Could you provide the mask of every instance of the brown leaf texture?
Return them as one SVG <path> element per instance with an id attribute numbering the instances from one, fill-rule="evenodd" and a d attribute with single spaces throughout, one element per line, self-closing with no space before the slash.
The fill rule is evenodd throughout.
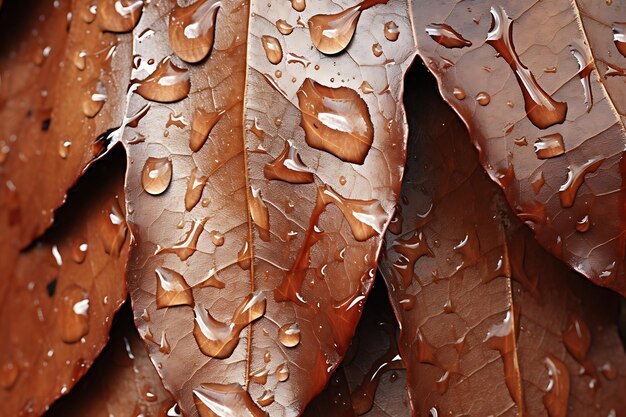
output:
<path id="1" fill-rule="evenodd" d="M 129 305 L 122 308 L 115 317 L 109 342 L 85 376 L 68 395 L 57 401 L 45 415 L 45 417 L 80 417 L 84 416 L 99 417 L 117 416 L 122 417 L 138 416 L 151 417 L 180 417 L 179 411 L 173 399 L 164 388 L 158 375 L 149 358 L 132 320 L 132 313 Z"/>
<path id="2" fill-rule="evenodd" d="M 55 225 L 29 247 L 19 253 L 10 243 L 3 242 L 0 266 L 4 278 L 1 285 L 0 336 L 4 342 L 0 353 L 0 400 L 2 404 L 2 416 L 41 415 L 54 400 L 67 393 L 86 371 L 106 344 L 113 315 L 126 299 L 125 271 L 128 248 L 128 241 L 124 219 L 123 179 L 124 161 L 122 152 L 117 152 L 101 164 L 96 164 L 83 177 L 55 218 Z"/>
<path id="3" fill-rule="evenodd" d="M 362 305 L 372 283 L 383 232 L 397 200 L 405 148 L 404 113 L 399 104 L 403 75 L 414 53 L 406 2 L 367 1 L 359 4 L 250 3 L 237 1 L 176 3 L 171 1 L 146 3 L 134 32 L 135 65 L 126 121 L 113 135 L 126 145 L 129 161 L 126 190 L 133 241 L 128 276 L 136 323 L 167 389 L 172 392 L 188 416 L 207 416 L 228 412 L 243 416 L 297 416 L 326 383 L 344 355 L 357 324 Z M 343 23 L 335 39 L 311 38 L 307 25 L 331 25 L 339 18 Z M 394 19 L 400 37 L 386 33 L 385 22 Z M 346 11 L 341 16 L 313 16 Z"/>
<path id="4" fill-rule="evenodd" d="M 467 124 L 473 141 L 481 154 L 481 162 L 493 180 L 503 188 L 511 206 L 520 219 L 530 226 L 541 245 L 596 283 L 625 293 L 624 269 L 626 225 L 624 166 L 626 97 L 624 88 L 626 61 L 624 54 L 623 23 L 626 8 L 622 1 L 558 0 L 548 2 L 524 1 L 474 2 L 470 5 L 455 1 L 423 1 L 414 3 L 413 22 L 419 53 L 439 81 L 442 94 Z"/>
<path id="5" fill-rule="evenodd" d="M 420 91 L 419 95 L 407 95 L 405 102 L 410 128 L 407 168 L 397 213 L 387 234 L 381 270 L 387 282 L 401 326 L 400 350 L 407 366 L 407 381 L 415 415 L 463 415 L 596 416 L 618 415 L 625 407 L 623 394 L 626 381 L 626 357 L 616 326 L 619 309 L 619 296 L 605 289 L 594 286 L 544 251 L 517 218 L 511 213 L 498 188 L 482 170 L 462 123 L 438 96 L 433 80 L 418 66 L 407 75 L 407 91 Z"/>
<path id="6" fill-rule="evenodd" d="M 409 417 L 411 413 L 406 387 L 406 372 L 398 350 L 398 326 L 382 279 L 377 278 L 365 306 L 350 348 L 342 364 L 334 373 L 324 391 L 309 404 L 302 417 L 354 417 L 364 415 L 368 417 Z"/>
<path id="7" fill-rule="evenodd" d="M 125 111 L 124 101 L 131 65 L 130 34 L 118 34 L 96 30 L 96 2 L 89 0 L 67 0 L 49 1 L 22 0 L 8 2 L 0 11 L 0 120 L 0 198 L 5 203 L 0 206 L 0 235 L 23 249 L 52 224 L 54 212 L 65 200 L 67 193 L 90 163 L 107 149 L 108 144 L 98 140 L 99 136 L 112 126 L 120 124 Z"/>

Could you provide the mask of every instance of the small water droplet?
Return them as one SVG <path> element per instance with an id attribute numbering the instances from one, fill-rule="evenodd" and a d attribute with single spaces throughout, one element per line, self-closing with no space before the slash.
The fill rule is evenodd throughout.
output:
<path id="1" fill-rule="evenodd" d="M 466 96 L 466 94 L 463 88 L 457 87 L 456 86 L 453 90 L 453 96 L 459 100 L 464 100 Z"/>
<path id="2" fill-rule="evenodd" d="M 170 159 L 166 157 L 160 158 L 149 157 L 146 161 L 142 173 L 142 184 L 145 191 L 152 195 L 158 195 L 163 193 L 168 188 L 172 178 L 172 165 Z"/>
<path id="3" fill-rule="evenodd" d="M 394 42 L 398 39 L 399 35 L 400 34 L 399 29 L 396 23 L 392 21 L 389 21 L 385 23 L 384 28 L 384 35 L 387 40 Z"/>
<path id="4" fill-rule="evenodd" d="M 64 140 L 59 142 L 59 155 L 62 159 L 66 159 L 69 155 L 71 144 L 72 144 L 70 140 Z"/>
<path id="5" fill-rule="evenodd" d="M 297 323 L 290 323 L 282 326 L 279 330 L 279 341 L 286 347 L 292 348 L 296 346 L 300 343 L 301 336 L 299 327 Z"/>
<path id="6" fill-rule="evenodd" d="M 270 232 L 269 234 L 270 226 L 269 212 L 265 203 L 262 198 L 261 191 L 251 186 L 251 197 L 249 200 L 249 209 L 251 218 L 258 228 L 259 236 L 266 242 L 270 240 Z"/>
<path id="7" fill-rule="evenodd" d="M 626 22 L 616 22 L 612 24 L 613 39 L 614 43 L 620 54 L 626 57 Z"/>
<path id="8" fill-rule="evenodd" d="M 262 394 L 256 401 L 259 405 L 263 407 L 267 407 L 268 406 L 274 402 L 274 395 L 272 391 L 266 390 L 262 393 Z"/>
<path id="9" fill-rule="evenodd" d="M 157 281 L 156 304 L 158 309 L 180 305 L 194 306 L 194 303 L 192 291 L 182 275 L 171 269 L 163 267 L 157 267 L 155 270 Z"/>
<path id="10" fill-rule="evenodd" d="M 479 92 L 476 97 L 476 101 L 482 106 L 487 106 L 490 102 L 490 96 L 488 93 L 484 92 Z"/>
<path id="11" fill-rule="evenodd" d="M 251 260 L 250 247 L 248 241 L 244 241 L 243 245 L 237 256 L 237 262 L 241 269 L 246 270 L 250 269 L 251 264 Z"/>
<path id="12" fill-rule="evenodd" d="M 306 3 L 305 0 L 290 0 L 291 4 L 293 9 L 299 12 L 300 12 L 304 11 L 306 7 Z"/>
<path id="13" fill-rule="evenodd" d="M 379 57 L 383 54 L 383 50 L 381 45 L 378 43 L 374 43 L 372 46 L 372 54 L 373 52 L 374 56 Z"/>
<path id="14" fill-rule="evenodd" d="M 426 26 L 425 31 L 433 40 L 447 48 L 462 48 L 471 46 L 473 44 L 466 39 L 450 26 L 446 24 L 439 24 L 433 23 Z"/>
<path id="15" fill-rule="evenodd" d="M 539 159 L 546 159 L 555 157 L 561 155 L 565 152 L 563 139 L 562 134 L 556 133 L 540 137 L 534 144 L 534 150 L 536 154 Z"/>
<path id="16" fill-rule="evenodd" d="M 287 364 L 285 363 L 281 363 L 283 364 L 278 365 L 274 373 L 276 378 L 279 382 L 283 382 L 286 381 L 289 377 L 289 368 Z"/>
<path id="17" fill-rule="evenodd" d="M 275 65 L 280 63 L 283 57 L 283 51 L 279 41 L 275 37 L 264 35 L 261 39 L 263 48 L 265 52 L 267 58 L 269 62 Z"/>
<path id="18" fill-rule="evenodd" d="M 58 323 L 60 327 L 59 331 L 61 335 L 61 339 L 66 343 L 75 343 L 88 334 L 89 328 L 89 299 L 87 291 L 75 284 L 70 284 L 63 289 L 59 298 L 60 305 L 58 309 L 59 318 Z"/>
<path id="19" fill-rule="evenodd" d="M 169 29 L 169 36 L 170 44 L 176 55 L 186 62 L 195 63 L 201 61 L 211 52 L 214 43 L 216 15 L 221 5 L 220 0 L 200 0 L 189 6 L 185 7 L 175 6 L 170 14 Z"/>
<path id="20" fill-rule="evenodd" d="M 131 31 L 137 24 L 142 14 L 143 8 L 143 0 L 99 0 L 97 6 L 98 23 L 100 28 L 105 31 L 122 33 Z"/>
<path id="21" fill-rule="evenodd" d="M 291 25 L 286 21 L 282 19 L 280 19 L 276 21 L 276 27 L 279 31 L 280 33 L 284 35 L 288 35 L 292 33 L 294 28 L 292 25 Z"/>

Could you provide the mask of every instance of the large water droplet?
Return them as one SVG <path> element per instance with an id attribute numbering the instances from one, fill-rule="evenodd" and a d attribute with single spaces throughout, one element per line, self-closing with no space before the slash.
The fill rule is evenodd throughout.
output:
<path id="1" fill-rule="evenodd" d="M 595 172 L 604 161 L 604 158 L 592 158 L 581 164 L 574 164 L 569 166 L 566 180 L 559 189 L 559 196 L 562 207 L 567 208 L 573 205 L 579 188 L 583 182 L 586 174 Z"/>
<path id="2" fill-rule="evenodd" d="M 137 24 L 142 14 L 144 4 L 142 0 L 99 0 L 97 4 L 97 10 L 98 24 L 102 30 L 120 33 L 131 31 Z"/>
<path id="3" fill-rule="evenodd" d="M 312 183 L 314 179 L 312 172 L 302 161 L 297 150 L 290 141 L 285 141 L 285 148 L 279 156 L 271 162 L 267 163 L 264 168 L 264 174 L 267 179 L 272 180 L 281 180 L 297 184 L 308 183 Z"/>
<path id="4" fill-rule="evenodd" d="M 493 20 L 492 28 L 489 32 L 486 40 L 510 66 L 515 75 L 523 94 L 526 112 L 529 119 L 535 126 L 544 129 L 555 124 L 563 123 L 567 113 L 567 103 L 558 102 L 553 99 L 540 87 L 532 73 L 521 63 L 513 45 L 512 30 L 512 21 L 502 7 L 491 7 L 491 13 Z"/>
<path id="5" fill-rule="evenodd" d="M 563 139 L 562 134 L 556 133 L 540 137 L 534 144 L 534 150 L 536 154 L 539 159 L 545 159 L 555 157 L 561 155 L 565 152 Z"/>
<path id="6" fill-rule="evenodd" d="M 157 281 L 156 303 L 157 309 L 181 305 L 193 306 L 194 304 L 193 295 L 191 289 L 182 275 L 175 271 L 168 268 L 158 267 L 155 270 Z"/>
<path id="7" fill-rule="evenodd" d="M 279 41 L 275 37 L 264 35 L 261 39 L 264 50 L 267 58 L 271 63 L 275 65 L 281 62 L 283 55 L 282 48 Z"/>
<path id="8" fill-rule="evenodd" d="M 397 41 L 398 38 L 400 33 L 398 27 L 396 23 L 392 21 L 389 21 L 385 23 L 384 28 L 384 35 L 386 39 L 393 42 Z"/>
<path id="9" fill-rule="evenodd" d="M 260 409 L 252 399 L 247 391 L 239 384 L 228 384 L 206 383 L 199 386 L 193 390 L 194 401 L 200 417 L 267 417 L 266 413 Z"/>
<path id="10" fill-rule="evenodd" d="M 321 85 L 312 80 L 307 78 L 297 92 L 299 106 L 302 112 L 301 125 L 305 132 L 305 138 L 308 145 L 331 153 L 344 161 L 359 164 L 363 163 L 371 147 L 374 136 L 374 129 L 370 117 L 367 105 L 357 92 L 346 87 L 332 88 Z"/>
<path id="11" fill-rule="evenodd" d="M 171 46 L 178 57 L 187 62 L 194 63 L 201 61 L 208 55 L 213 47 L 215 32 L 215 24 L 217 12 L 222 3 L 218 0 L 200 0 L 195 3 L 187 7 L 175 6 L 170 14 L 169 31 L 169 38 Z"/>
<path id="12" fill-rule="evenodd" d="M 158 195 L 164 192 L 169 186 L 172 176 L 172 164 L 168 157 L 160 158 L 149 157 L 146 161 L 142 173 L 142 184 L 145 191 L 152 195 Z"/>
<path id="13" fill-rule="evenodd" d="M 279 330 L 279 341 L 286 347 L 292 348 L 296 346 L 300 343 L 301 337 L 301 333 L 299 327 L 297 323 L 290 323 L 282 326 Z"/>
<path id="14" fill-rule="evenodd" d="M 299 12 L 300 12 L 304 11 L 306 7 L 306 3 L 305 0 L 290 0 L 291 4 L 293 9 Z"/>
<path id="15" fill-rule="evenodd" d="M 210 133 L 214 127 L 224 114 L 224 111 L 208 112 L 200 108 L 195 110 L 192 120 L 191 131 L 192 129 L 189 146 L 192 151 L 196 152 L 200 150 L 207 140 Z"/>
<path id="16" fill-rule="evenodd" d="M 213 318 L 206 308 L 197 304 L 194 308 L 195 320 L 193 334 L 200 349 L 207 356 L 218 358 L 224 358 L 229 357 L 238 345 L 240 332 L 247 326 L 254 321 L 260 318 L 265 314 L 266 302 L 265 296 L 260 291 L 247 296 L 234 313 L 229 324 L 218 321 Z"/>
<path id="17" fill-rule="evenodd" d="M 378 4 L 386 4 L 388 0 L 364 0 L 364 1 L 339 13 L 333 14 L 319 14 L 311 17 L 308 22 L 311 39 L 315 47 L 322 53 L 331 55 L 339 53 L 346 48 L 352 39 L 360 16 L 362 11 Z"/>
<path id="18" fill-rule="evenodd" d="M 59 318 L 57 322 L 60 327 L 59 331 L 62 340 L 66 343 L 74 343 L 78 341 L 88 333 L 89 329 L 89 300 L 87 291 L 75 284 L 70 284 L 63 289 L 60 298 L 60 305 L 58 309 Z"/>
<path id="19" fill-rule="evenodd" d="M 433 40 L 447 48 L 462 48 L 471 46 L 473 44 L 466 39 L 449 25 L 432 23 L 432 24 L 426 26 L 425 31 Z"/>
<path id="20" fill-rule="evenodd" d="M 172 63 L 169 56 L 159 62 L 155 70 L 145 79 L 138 82 L 138 86 L 135 91 L 144 98 L 149 100 L 166 103 L 179 101 L 187 96 L 191 87 L 189 75 L 187 69 L 179 68 Z"/>

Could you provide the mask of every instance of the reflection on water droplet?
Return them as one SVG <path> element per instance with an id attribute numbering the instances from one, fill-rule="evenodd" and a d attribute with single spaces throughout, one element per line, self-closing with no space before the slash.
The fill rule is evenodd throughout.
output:
<path id="1" fill-rule="evenodd" d="M 168 157 L 159 158 L 149 157 L 146 161 L 142 173 L 142 184 L 145 191 L 152 195 L 158 195 L 163 193 L 169 186 L 172 176 L 172 164 Z"/>
<path id="2" fill-rule="evenodd" d="M 202 417 L 267 417 L 266 413 L 260 409 L 250 396 L 250 394 L 239 384 L 228 384 L 204 383 L 193 390 L 193 395 L 198 414 Z"/>
<path id="3" fill-rule="evenodd" d="M 59 143 L 59 155 L 62 159 L 66 159 L 69 155 L 71 144 L 72 144 L 70 140 L 64 140 L 60 142 Z"/>
<path id="4" fill-rule="evenodd" d="M 297 92 L 299 106 L 302 112 L 301 125 L 305 132 L 305 139 L 308 145 L 331 153 L 344 161 L 359 164 L 363 163 L 372 145 L 374 134 L 374 130 L 366 103 L 354 90 L 344 87 L 335 88 L 327 87 L 307 78 Z"/>
<path id="5" fill-rule="evenodd" d="M 159 62 L 155 70 L 147 77 L 143 80 L 139 81 L 135 92 L 148 100 L 166 103 L 179 101 L 187 96 L 191 87 L 189 75 L 187 69 L 177 67 L 171 61 L 171 57 L 167 57 Z"/>
<path id="6" fill-rule="evenodd" d="M 191 289 L 182 275 L 175 271 L 168 268 L 158 267 L 155 270 L 157 281 L 156 303 L 157 309 L 181 305 L 193 306 L 194 304 L 193 295 Z"/>
<path id="7" fill-rule="evenodd" d="M 252 220 L 258 227 L 259 236 L 266 242 L 270 240 L 270 224 L 268 208 L 262 198 L 260 190 L 253 187 L 251 187 L 251 197 L 249 200 L 249 209 Z"/>
<path id="8" fill-rule="evenodd" d="M 260 406 L 265 407 L 273 403 L 274 401 L 274 395 L 272 391 L 266 390 L 265 390 L 260 397 L 258 397 L 256 401 Z"/>
<path id="9" fill-rule="evenodd" d="M 550 417 L 563 417 L 567 416 L 568 401 L 570 386 L 570 381 L 569 372 L 564 364 L 550 353 L 544 360 L 544 364 L 548 371 L 549 381 L 543 397 L 543 403 L 547 410 Z"/>
<path id="10" fill-rule="evenodd" d="M 88 244 L 81 240 L 77 240 L 72 243 L 72 258 L 76 263 L 80 264 L 85 260 L 88 248 Z"/>
<path id="11" fill-rule="evenodd" d="M 204 226 L 208 219 L 207 217 L 201 220 L 194 219 L 190 228 L 179 242 L 175 243 L 171 248 L 162 248 L 158 247 L 155 254 L 164 253 L 175 253 L 180 258 L 181 262 L 186 260 L 195 253 L 198 241 L 201 234 L 204 230 Z"/>
<path id="12" fill-rule="evenodd" d="M 465 90 L 459 87 L 455 87 L 453 90 L 453 95 L 459 100 L 464 100 L 466 96 Z"/>
<path id="13" fill-rule="evenodd" d="M 626 57 L 626 22 L 616 22 L 612 24 L 613 38 L 614 43 L 620 54 Z"/>
<path id="14" fill-rule="evenodd" d="M 186 191 L 185 196 L 185 207 L 187 211 L 191 211 L 197 204 L 200 200 L 206 183 L 209 177 L 200 175 L 197 167 L 194 167 L 191 172 L 189 177 Z"/>
<path id="15" fill-rule="evenodd" d="M 233 314 L 230 324 L 228 324 L 215 320 L 205 307 L 198 305 L 194 306 L 194 315 L 195 317 L 193 335 L 201 351 L 208 356 L 222 359 L 230 356 L 233 352 L 239 343 L 240 333 L 244 328 L 254 321 L 260 318 L 265 314 L 266 302 L 265 296 L 260 292 L 256 292 L 246 297 Z"/>
<path id="16" fill-rule="evenodd" d="M 319 14 L 310 18 L 308 22 L 311 39 L 314 45 L 320 52 L 330 55 L 337 54 L 346 48 L 352 39 L 361 13 L 362 11 L 378 4 L 386 4 L 388 0 L 364 0 L 362 2 L 339 13 L 333 14 Z"/>
<path id="17" fill-rule="evenodd" d="M 0 388 L 7 390 L 10 390 L 14 385 L 20 372 L 20 368 L 15 362 L 11 360 L 2 364 L 2 366 L 0 369 Z"/>
<path id="18" fill-rule="evenodd" d="M 490 102 L 490 96 L 488 93 L 484 92 L 479 92 L 476 97 L 476 101 L 482 106 L 485 106 L 489 104 Z"/>
<path id="19" fill-rule="evenodd" d="M 105 252 L 115 257 L 119 256 L 121 249 L 126 237 L 127 229 L 127 225 L 125 219 L 125 215 L 121 208 L 117 199 L 116 199 L 109 210 L 105 215 L 100 218 L 99 231 L 99 235 L 102 241 Z"/>
<path id="20" fill-rule="evenodd" d="M 556 133 L 540 137 L 534 144 L 534 150 L 536 154 L 539 159 L 546 159 L 554 157 L 561 155 L 565 152 L 563 139 L 562 134 Z"/>
<path id="21" fill-rule="evenodd" d="M 587 113 L 588 111 L 589 113 L 593 105 L 593 99 L 590 81 L 590 76 L 594 66 L 588 47 L 584 43 L 577 39 L 570 47 L 570 51 L 576 59 L 579 65 L 579 69 L 578 73 L 583 89 Z"/>
<path id="22" fill-rule="evenodd" d="M 189 6 L 183 7 L 176 5 L 170 14 L 169 27 L 169 36 L 170 44 L 176 55 L 186 62 L 195 63 L 201 61 L 209 54 L 213 47 L 214 42 L 216 14 L 222 3 L 218 0 L 200 0 Z"/>
<path id="23" fill-rule="evenodd" d="M 372 51 L 374 55 L 374 56 L 379 57 L 383 54 L 383 50 L 381 45 L 378 43 L 374 43 L 372 46 Z"/>
<path id="24" fill-rule="evenodd" d="M 191 129 L 192 129 L 189 147 L 194 152 L 198 152 L 206 142 L 210 133 L 214 127 L 221 118 L 225 112 L 224 111 L 208 112 L 201 108 L 197 108 L 194 113 L 192 120 L 192 124 Z"/>
<path id="25" fill-rule="evenodd" d="M 267 57 L 268 61 L 275 65 L 281 62 L 283 55 L 282 48 L 279 41 L 274 37 L 264 35 L 261 39 L 263 48 Z"/>
<path id="26" fill-rule="evenodd" d="M 291 348 L 297 346 L 300 342 L 301 336 L 299 327 L 297 323 L 290 323 L 282 326 L 279 330 L 279 341 L 285 346 Z"/>
<path id="27" fill-rule="evenodd" d="M 241 269 L 246 270 L 250 269 L 251 264 L 251 260 L 250 247 L 248 241 L 245 241 L 241 249 L 238 253 L 237 258 L 238 265 L 239 265 Z"/>
<path id="28" fill-rule="evenodd" d="M 306 7 L 306 3 L 305 0 L 290 0 L 291 4 L 293 9 L 299 12 L 300 12 L 304 11 Z"/>
<path id="29" fill-rule="evenodd" d="M 396 23 L 392 21 L 389 21 L 385 23 L 384 28 L 384 35 L 387 40 L 394 42 L 398 39 L 399 35 L 400 34 L 399 29 Z"/>
<path id="30" fill-rule="evenodd" d="M 269 371 L 265 368 L 252 372 L 249 376 L 250 380 L 258 384 L 262 385 L 266 384 L 269 373 Z"/>
<path id="31" fill-rule="evenodd" d="M 288 35 L 292 33 L 294 28 L 286 21 L 282 19 L 280 19 L 276 21 L 276 27 L 279 31 L 280 33 L 284 35 Z"/>
<path id="32" fill-rule="evenodd" d="M 60 306 L 58 306 L 58 321 L 59 331 L 62 340 L 66 343 L 74 343 L 78 341 L 88 333 L 89 329 L 89 300 L 87 291 L 75 284 L 70 284 L 63 289 L 59 298 Z"/>
<path id="33" fill-rule="evenodd" d="M 286 381 L 289 377 L 289 369 L 288 364 L 285 363 L 278 365 L 274 373 L 276 378 L 279 382 L 283 382 Z"/>
<path id="34" fill-rule="evenodd" d="M 137 24 L 142 14 L 143 8 L 143 0 L 99 0 L 97 4 L 97 14 L 99 27 L 103 30 L 113 32 L 122 33 L 131 31 Z"/>
<path id="35" fill-rule="evenodd" d="M 450 26 L 446 24 L 439 24 L 433 23 L 426 26 L 425 31 L 433 40 L 447 48 L 462 48 L 471 46 L 473 44 L 466 39 Z"/>
<path id="36" fill-rule="evenodd" d="M 107 98 L 106 90 L 104 86 L 101 82 L 97 82 L 95 86 L 92 88 L 85 90 L 82 101 L 82 109 L 85 116 L 92 118 L 96 116 L 102 108 L 108 97 Z"/>
<path id="37" fill-rule="evenodd" d="M 567 179 L 561 186 L 559 189 L 559 194 L 561 206 L 565 208 L 571 207 L 574 203 L 578 191 L 584 180 L 585 175 L 596 171 L 604 161 L 604 158 L 592 158 L 581 164 L 573 164 L 568 167 Z"/>
<path id="38" fill-rule="evenodd" d="M 270 180 L 280 180 L 296 184 L 311 183 L 314 181 L 313 173 L 302 161 L 297 149 L 290 141 L 285 141 L 285 146 L 283 151 L 277 158 L 265 165 L 264 170 L 265 177 Z"/>
<path id="39" fill-rule="evenodd" d="M 526 112 L 529 119 L 535 126 L 544 129 L 555 124 L 563 123 L 567 113 L 567 103 L 558 102 L 553 99 L 540 87 L 532 73 L 521 63 L 513 45 L 512 30 L 512 21 L 502 7 L 492 7 L 490 11 L 493 19 L 492 28 L 488 33 L 486 41 L 498 52 L 499 56 L 505 60 L 513 71 L 523 94 Z"/>
<path id="40" fill-rule="evenodd" d="M 589 215 L 585 215 L 584 217 L 577 221 L 575 227 L 577 231 L 583 233 L 588 231 L 590 227 Z"/>

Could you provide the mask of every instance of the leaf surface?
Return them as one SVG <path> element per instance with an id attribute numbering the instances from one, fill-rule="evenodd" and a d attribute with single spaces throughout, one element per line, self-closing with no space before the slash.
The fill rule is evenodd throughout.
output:
<path id="1" fill-rule="evenodd" d="M 383 232 L 395 205 L 403 164 L 405 136 L 402 107 L 398 105 L 403 75 L 414 53 L 406 3 L 374 1 L 355 4 L 225 2 L 200 1 L 183 4 L 167 1 L 147 3 L 134 33 L 135 70 L 126 120 L 137 120 L 119 130 L 130 160 L 125 193 L 134 241 L 129 266 L 129 283 L 136 323 L 167 389 L 174 394 L 187 416 L 206 416 L 229 412 L 243 416 L 290 416 L 299 414 L 322 388 L 345 354 L 371 284 Z M 334 40 L 313 34 L 315 25 L 331 24 L 314 16 L 332 12 L 348 16 Z M 385 22 L 394 20 L 400 36 L 386 34 Z M 172 349 L 161 348 L 165 338 Z"/>
<path id="2" fill-rule="evenodd" d="M 439 81 L 442 95 L 464 120 L 481 155 L 481 162 L 493 180 L 503 188 L 511 206 L 520 219 L 530 226 L 541 245 L 599 285 L 611 287 L 624 295 L 625 224 L 624 152 L 626 141 L 624 126 L 626 103 L 624 69 L 626 65 L 623 36 L 624 3 L 587 0 L 546 2 L 524 1 L 474 2 L 470 5 L 455 1 L 421 1 L 413 4 L 413 22 L 419 53 Z"/>
<path id="3" fill-rule="evenodd" d="M 381 270 L 387 282 L 401 326 L 400 350 L 408 368 L 407 380 L 415 415 L 459 415 L 600 416 L 615 415 L 625 408 L 622 392 L 626 383 L 626 356 L 617 331 L 619 296 L 586 281 L 543 250 L 517 218 L 511 213 L 497 186 L 491 182 L 480 166 L 462 123 L 438 96 L 434 83 L 417 65 L 407 77 L 407 91 L 421 91 L 420 96 L 406 95 L 407 115 L 411 129 L 408 152 L 408 166 L 402 189 L 400 206 L 387 234 Z"/>
<path id="4" fill-rule="evenodd" d="M 164 388 L 159 377 L 150 360 L 133 323 L 130 308 L 123 307 L 116 316 L 112 327 L 110 339 L 103 351 L 85 376 L 68 395 L 57 401 L 45 415 L 47 417 L 78 417 L 82 416 L 105 417 L 115 416 L 180 417 L 177 407 L 171 396 Z"/>
<path id="5" fill-rule="evenodd" d="M 29 247 L 19 253 L 12 244 L 3 242 L 0 266 L 3 276 L 0 291 L 3 306 L 0 310 L 0 336 L 4 342 L 0 353 L 0 397 L 3 415 L 41 415 L 54 400 L 67 393 L 87 370 L 107 342 L 112 317 L 127 297 L 124 275 L 129 244 L 124 216 L 123 182 L 124 160 L 121 152 L 117 152 L 101 164 L 97 164 L 84 175 L 76 189 L 70 194 L 67 204 L 57 212 L 55 225 Z"/>

